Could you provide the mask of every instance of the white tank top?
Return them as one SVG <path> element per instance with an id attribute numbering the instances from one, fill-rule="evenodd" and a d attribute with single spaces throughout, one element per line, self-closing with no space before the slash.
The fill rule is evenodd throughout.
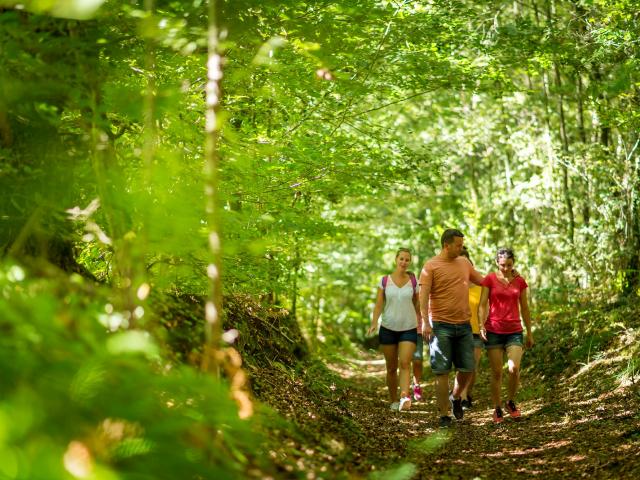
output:
<path id="1" fill-rule="evenodd" d="M 381 325 L 390 330 L 397 331 L 403 331 L 412 329 L 417 327 L 417 320 L 415 308 L 413 304 L 413 296 L 414 292 L 412 283 L 410 279 L 400 289 L 393 281 L 391 275 L 388 276 L 385 292 L 385 300 L 384 309 L 382 315 Z M 384 288 L 381 280 L 379 286 L 382 290 Z"/>

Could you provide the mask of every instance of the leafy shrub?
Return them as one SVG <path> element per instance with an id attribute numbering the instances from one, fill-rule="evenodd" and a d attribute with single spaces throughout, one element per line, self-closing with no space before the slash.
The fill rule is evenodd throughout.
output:
<path id="1" fill-rule="evenodd" d="M 146 332 L 138 330 L 108 330 L 99 320 L 105 320 L 106 295 L 93 284 L 88 284 L 78 276 L 34 279 L 19 265 L 3 265 L 0 269 L 0 367 L 3 379 L 0 385 L 0 478 L 64 480 L 71 477 L 101 479 L 146 479 L 237 478 L 247 469 L 256 439 L 247 422 L 241 419 L 224 383 L 186 366 L 176 366 L 163 361 L 156 341 Z"/>

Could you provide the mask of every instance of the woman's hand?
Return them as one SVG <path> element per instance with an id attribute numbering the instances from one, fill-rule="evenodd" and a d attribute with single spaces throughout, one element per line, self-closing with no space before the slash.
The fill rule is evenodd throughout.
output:
<path id="1" fill-rule="evenodd" d="M 535 342 L 531 331 L 527 331 L 525 342 L 525 346 L 529 349 L 532 348 Z"/>
<path id="2" fill-rule="evenodd" d="M 367 331 L 367 335 L 372 335 L 378 329 L 378 325 L 377 322 L 373 322 Z"/>
<path id="3" fill-rule="evenodd" d="M 484 326 L 481 326 L 479 330 L 480 330 L 480 336 L 483 341 L 487 341 L 486 330 Z"/>

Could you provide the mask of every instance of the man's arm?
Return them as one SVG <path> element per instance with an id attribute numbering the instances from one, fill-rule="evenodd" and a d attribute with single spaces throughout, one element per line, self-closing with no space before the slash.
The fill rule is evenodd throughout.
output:
<path id="1" fill-rule="evenodd" d="M 476 271 L 473 265 L 468 258 L 464 257 L 457 257 L 460 258 L 464 258 L 464 259 L 469 270 L 469 280 L 473 283 L 479 286 L 482 286 L 482 283 L 484 279 L 484 276 L 480 274 L 480 273 Z"/>
<path id="2" fill-rule="evenodd" d="M 470 281 L 477 285 L 482 286 L 482 282 L 484 281 L 484 276 L 479 273 L 475 269 L 471 264 L 470 267 Z"/>
<path id="3" fill-rule="evenodd" d="M 429 300 L 432 283 L 432 272 L 427 269 L 426 264 L 421 271 L 419 283 L 420 283 L 419 300 L 420 312 L 422 320 L 422 334 L 428 341 L 430 338 L 432 329 L 429 320 Z"/>

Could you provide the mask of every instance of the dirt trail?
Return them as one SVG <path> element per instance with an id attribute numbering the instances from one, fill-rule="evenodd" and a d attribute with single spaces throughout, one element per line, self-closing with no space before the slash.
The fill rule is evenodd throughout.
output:
<path id="1" fill-rule="evenodd" d="M 414 478 L 481 478 L 514 478 L 518 475 L 527 478 L 640 478 L 640 414 L 637 388 L 611 389 L 602 394 L 589 378 L 579 379 L 572 377 L 554 387 L 523 372 L 522 378 L 523 388 L 519 401 L 524 416 L 517 421 L 507 417 L 501 426 L 492 424 L 488 390 L 489 380 L 485 361 L 476 387 L 474 409 L 466 411 L 463 421 L 455 421 L 451 429 L 439 430 L 434 396 L 433 379 L 427 371 L 424 390 L 426 400 L 414 404 L 410 412 L 398 413 L 389 411 L 384 378 L 384 363 L 378 358 L 365 361 L 355 361 L 334 368 L 352 384 L 348 405 L 353 419 L 365 433 L 358 447 L 355 460 L 361 471 L 368 469 L 372 471 L 401 467 L 408 472 L 415 468 Z M 380 478 L 390 476 L 389 471 Z"/>

